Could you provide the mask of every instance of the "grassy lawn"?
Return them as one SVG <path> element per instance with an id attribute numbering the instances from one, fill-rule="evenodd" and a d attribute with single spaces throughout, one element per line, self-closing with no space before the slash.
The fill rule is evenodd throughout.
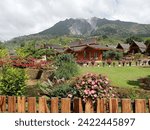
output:
<path id="1" fill-rule="evenodd" d="M 134 67 L 79 67 L 80 71 L 80 74 L 93 73 L 102 74 L 108 76 L 109 80 L 110 78 L 111 84 L 111 85 L 119 87 L 129 88 L 133 87 L 135 88 L 139 88 L 139 83 L 137 79 L 150 76 L 150 68 L 145 68 L 133 66 Z"/>

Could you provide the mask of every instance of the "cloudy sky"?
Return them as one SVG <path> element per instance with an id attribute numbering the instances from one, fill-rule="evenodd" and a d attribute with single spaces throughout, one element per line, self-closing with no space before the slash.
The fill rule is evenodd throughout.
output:
<path id="1" fill-rule="evenodd" d="M 65 20 L 67 18 L 87 18 L 94 17 L 105 18 L 113 20 L 119 19 L 119 20 L 136 22 L 141 23 L 150 24 L 150 0 L 0 0 L 0 39 L 1 41 L 8 40 L 14 37 L 19 36 L 26 35 L 39 32 L 52 26 L 56 23 L 61 20 Z"/>

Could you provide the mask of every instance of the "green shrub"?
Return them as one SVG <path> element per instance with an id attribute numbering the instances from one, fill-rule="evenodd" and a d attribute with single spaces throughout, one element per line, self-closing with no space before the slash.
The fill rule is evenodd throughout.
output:
<path id="1" fill-rule="evenodd" d="M 108 51 L 107 51 L 103 53 L 103 58 L 106 59 L 120 60 L 123 56 L 123 53 L 122 52 L 114 51 L 110 51 L 112 50 Z"/>
<path id="2" fill-rule="evenodd" d="M 65 83 L 66 84 L 62 84 L 54 87 L 54 89 L 49 93 L 50 97 L 59 97 L 64 98 L 68 96 L 68 92 L 69 94 L 72 90 L 71 86 L 69 84 Z"/>
<path id="3" fill-rule="evenodd" d="M 52 82 L 48 82 L 41 84 L 37 84 L 37 86 L 40 90 L 41 92 L 40 93 L 41 95 L 45 95 L 49 97 L 59 97 L 64 98 L 68 96 L 68 93 L 71 93 L 72 89 L 71 85 L 68 83 L 62 83 L 55 85 L 52 84 Z"/>
<path id="4" fill-rule="evenodd" d="M 8 56 L 8 50 L 6 49 L 0 49 L 0 58 L 6 58 L 4 57 Z"/>
<path id="5" fill-rule="evenodd" d="M 14 68 L 9 66 L 5 66 L 2 68 L 2 72 L 0 78 L 0 90 L 1 94 L 2 94 L 10 96 L 20 96 L 25 94 L 25 86 L 26 88 L 25 79 L 26 81 L 25 71 L 22 69 Z"/>
<path id="6" fill-rule="evenodd" d="M 55 64 L 57 68 L 55 72 L 55 75 L 56 77 L 61 79 L 62 78 L 66 79 L 67 80 L 74 76 L 78 73 L 78 68 L 74 58 L 73 55 L 69 54 L 63 54 L 59 55 L 56 57 Z"/>

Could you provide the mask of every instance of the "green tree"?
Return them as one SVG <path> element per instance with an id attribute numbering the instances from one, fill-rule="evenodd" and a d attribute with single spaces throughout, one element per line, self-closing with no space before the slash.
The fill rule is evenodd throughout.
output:
<path id="1" fill-rule="evenodd" d="M 149 39 L 145 41 L 145 45 L 146 45 L 150 44 L 150 39 Z"/>
<path id="2" fill-rule="evenodd" d="M 144 41 L 143 40 L 141 37 L 133 36 L 130 37 L 126 39 L 126 43 L 130 43 L 128 44 L 132 43 L 133 40 L 140 42 Z"/>
<path id="3" fill-rule="evenodd" d="M 25 74 L 25 71 L 22 69 L 14 68 L 10 66 L 4 66 L 2 69 L 2 73 L 0 77 L 0 93 L 5 95 L 12 96 L 21 96 L 25 94 L 25 91 L 26 85 L 25 81 L 27 78 Z"/>
<path id="4" fill-rule="evenodd" d="M 67 80 L 68 79 L 69 79 L 74 76 L 78 73 L 78 68 L 74 58 L 73 55 L 69 54 L 63 54 L 59 55 L 56 57 L 55 64 L 57 68 L 55 72 L 55 76 L 58 78 L 63 78 Z"/>

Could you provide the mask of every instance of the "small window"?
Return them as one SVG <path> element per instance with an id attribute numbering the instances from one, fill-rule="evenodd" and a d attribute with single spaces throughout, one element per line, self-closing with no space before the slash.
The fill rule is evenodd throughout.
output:
<path id="1" fill-rule="evenodd" d="M 86 59 L 87 55 L 86 51 L 84 51 L 84 59 Z"/>
<path id="2" fill-rule="evenodd" d="M 94 54 L 94 58 L 97 59 L 98 57 L 98 53 L 96 51 Z"/>

